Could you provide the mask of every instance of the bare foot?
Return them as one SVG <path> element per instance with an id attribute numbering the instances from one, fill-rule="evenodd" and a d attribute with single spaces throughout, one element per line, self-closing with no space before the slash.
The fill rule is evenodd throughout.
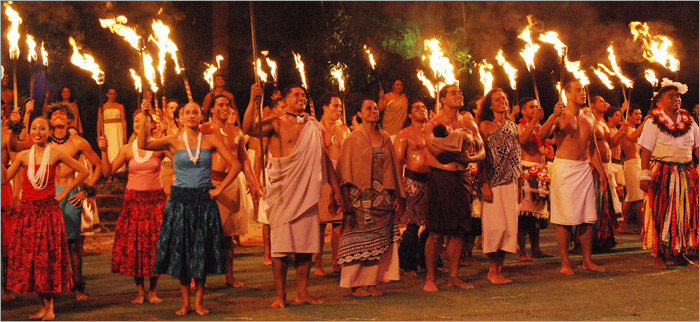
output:
<path id="1" fill-rule="evenodd" d="M 143 294 L 139 294 L 135 299 L 130 302 L 133 304 L 142 304 L 144 301 L 144 296 Z"/>
<path id="2" fill-rule="evenodd" d="M 474 285 L 470 283 L 467 283 L 458 278 L 449 277 L 448 287 L 457 287 L 463 289 L 473 289 Z"/>
<path id="3" fill-rule="evenodd" d="M 225 284 L 226 286 L 231 287 L 237 288 L 239 287 L 243 287 L 245 284 L 242 282 L 234 278 L 233 277 L 233 281 L 226 281 Z"/>
<path id="4" fill-rule="evenodd" d="M 362 287 L 356 287 L 351 290 L 351 295 L 358 297 L 364 297 L 372 295 L 366 290 Z"/>
<path id="5" fill-rule="evenodd" d="M 315 298 L 307 294 L 305 295 L 301 295 L 299 293 L 295 299 L 295 303 L 299 304 L 303 303 L 318 304 L 323 304 L 325 303 L 322 299 Z"/>
<path id="6" fill-rule="evenodd" d="M 487 277 L 493 284 L 505 284 L 513 282 L 511 281 L 513 280 L 507 279 L 503 276 L 504 275 L 493 273 L 489 273 L 488 272 Z"/>
<path id="7" fill-rule="evenodd" d="M 372 296 L 379 296 L 383 295 L 383 292 L 379 290 L 374 286 L 368 286 L 367 289 L 368 293 Z"/>
<path id="8" fill-rule="evenodd" d="M 600 272 L 604 272 L 607 270 L 603 267 L 598 265 L 591 262 L 592 263 L 585 264 L 587 263 L 584 263 L 580 266 L 585 270 L 591 270 Z"/>
<path id="9" fill-rule="evenodd" d="M 560 271 L 561 274 L 572 275 L 574 275 L 574 272 L 570 265 L 566 265 L 562 264 L 562 267 Z"/>
<path id="10" fill-rule="evenodd" d="M 263 264 L 264 266 L 268 266 L 272 265 L 272 262 L 270 258 L 266 258 L 266 260 L 265 258 Z"/>
<path id="11" fill-rule="evenodd" d="M 540 250 L 536 250 L 538 251 L 532 251 L 531 253 L 531 257 L 534 258 L 543 258 L 554 257 L 554 255 L 547 253 L 544 252 Z"/>
<path id="12" fill-rule="evenodd" d="M 44 307 L 42 304 L 42 306 L 38 312 L 34 314 L 29 316 L 29 319 L 38 319 L 43 318 L 46 314 L 46 312 Z"/>
<path id="13" fill-rule="evenodd" d="M 460 259 L 460 266 L 479 266 L 483 264 L 472 256 L 465 256 Z"/>
<path id="14" fill-rule="evenodd" d="M 326 274 L 323 267 L 316 267 L 314 273 L 315 276 L 325 276 Z"/>
<path id="15" fill-rule="evenodd" d="M 535 260 L 531 257 L 526 254 L 520 254 L 515 258 L 518 260 L 524 262 L 535 262 Z"/>
<path id="16" fill-rule="evenodd" d="M 271 307 L 276 308 L 285 308 L 286 306 L 286 300 L 281 298 L 277 298 L 276 297 L 275 302 L 272 303 Z"/>
<path id="17" fill-rule="evenodd" d="M 195 304 L 195 309 L 196 313 L 202 316 L 205 315 L 207 315 L 211 312 L 202 305 L 199 305 Z"/>
<path id="18" fill-rule="evenodd" d="M 417 272 L 415 271 L 405 271 L 401 274 L 404 276 L 407 276 L 412 277 L 417 276 Z"/>
<path id="19" fill-rule="evenodd" d="M 176 311 L 175 314 L 178 315 L 182 316 L 188 314 L 190 312 L 190 308 L 189 305 L 183 305 L 180 310 Z"/>
<path id="20" fill-rule="evenodd" d="M 157 296 L 155 291 L 149 291 L 148 295 L 148 299 L 149 303 L 161 303 L 162 301 L 163 300 L 158 297 Z"/>
<path id="21" fill-rule="evenodd" d="M 426 280 L 425 286 L 424 287 L 424 291 L 432 292 L 436 292 L 439 290 L 434 281 Z"/>
<path id="22" fill-rule="evenodd" d="M 88 298 L 88 295 L 80 291 L 76 290 L 75 292 L 76 298 L 76 300 L 80 301 L 85 300 Z"/>

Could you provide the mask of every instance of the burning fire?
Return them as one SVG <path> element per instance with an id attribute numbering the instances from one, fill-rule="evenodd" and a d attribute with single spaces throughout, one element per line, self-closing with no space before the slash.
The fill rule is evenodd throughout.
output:
<path id="1" fill-rule="evenodd" d="M 72 37 L 69 37 L 69 42 L 73 49 L 73 53 L 71 57 L 71 63 L 79 67 L 92 73 L 92 78 L 99 84 L 104 83 L 104 73 L 101 71 L 99 66 L 95 63 L 94 59 L 91 55 L 87 54 L 80 54 L 75 41 Z"/>
<path id="2" fill-rule="evenodd" d="M 267 57 L 268 53 L 268 51 L 262 51 L 261 53 L 264 55 L 267 63 L 270 68 L 270 73 L 272 77 L 275 84 L 277 84 L 277 66 L 276 62 Z"/>
<path id="3" fill-rule="evenodd" d="M 37 54 L 35 48 L 37 47 L 32 35 L 27 34 L 26 39 L 27 37 L 26 42 L 28 46 L 28 51 L 27 60 L 30 62 L 35 62 L 37 59 Z"/>
<path id="4" fill-rule="evenodd" d="M 561 95 L 561 99 L 564 104 L 564 105 L 568 105 L 568 101 L 566 95 Z M 557 92 L 560 93 L 562 92 L 561 85 L 561 83 L 559 82 L 556 83 Z"/>
<path id="5" fill-rule="evenodd" d="M 20 54 L 18 43 L 20 36 L 18 30 L 19 26 L 22 22 L 22 20 L 18 13 L 11 8 L 11 2 L 6 4 L 6 14 L 8 19 L 11 23 L 11 26 L 8 32 L 8 41 L 10 46 L 9 51 L 10 55 L 10 59 L 18 59 Z"/>
<path id="6" fill-rule="evenodd" d="M 565 61 L 566 69 L 573 74 L 575 78 L 579 80 L 583 86 L 586 86 L 590 84 L 590 80 L 589 79 L 585 74 L 584 70 L 581 69 L 581 61 L 571 62 L 567 59 L 565 59 Z"/>
<path id="7" fill-rule="evenodd" d="M 175 70 L 177 74 L 181 74 L 181 67 L 176 57 L 178 48 L 174 42 L 169 37 L 170 28 L 163 24 L 161 20 L 153 20 L 152 27 L 153 35 L 149 36 L 149 40 L 151 40 L 159 47 L 159 63 L 158 67 L 161 77 L 161 81 L 164 74 L 166 54 L 170 54 L 170 57 L 175 64 Z"/>
<path id="8" fill-rule="evenodd" d="M 142 49 L 138 47 L 138 41 L 139 37 L 133 29 L 126 26 L 127 18 L 124 16 L 119 16 L 114 19 L 99 19 L 101 27 L 110 29 L 111 32 L 116 34 L 124 38 L 131 46 L 137 50 Z"/>
<path id="9" fill-rule="evenodd" d="M 301 60 L 301 56 L 293 51 L 292 51 L 295 60 L 296 66 L 297 70 L 298 69 L 301 76 L 302 83 L 304 87 L 307 91 L 309 90 L 306 79 L 304 64 Z"/>
<path id="10" fill-rule="evenodd" d="M 130 70 L 129 68 L 133 81 L 134 79 L 134 85 L 137 92 L 141 92 L 142 88 L 142 84 L 140 76 L 139 77 L 135 70 L 130 68 Z"/>
<path id="11" fill-rule="evenodd" d="M 599 68 L 597 68 L 593 70 L 594 72 L 606 87 L 611 90 L 614 88 L 612 81 L 609 79 L 608 75 L 614 75 L 612 74 L 615 74 L 611 71 L 605 66 L 601 64 L 597 64 Z M 606 73 L 608 74 L 607 76 Z"/>
<path id="12" fill-rule="evenodd" d="M 560 57 L 562 57 L 566 54 L 567 46 L 558 38 L 558 34 L 553 31 L 549 31 L 539 36 L 538 40 L 542 42 L 552 44 L 557 51 Z M 565 68 L 574 75 L 574 77 L 580 81 L 583 86 L 586 86 L 590 84 L 589 78 L 585 75 L 585 71 L 581 69 L 581 65 L 580 61 L 572 62 L 568 60 L 568 56 L 565 59 Z"/>
<path id="13" fill-rule="evenodd" d="M 643 44 L 643 57 L 651 62 L 658 62 L 671 71 L 678 71 L 680 67 L 680 62 L 669 53 L 669 49 L 672 45 L 672 41 L 668 37 L 660 35 L 650 35 L 647 23 L 635 22 L 631 22 L 629 25 L 631 32 L 634 36 L 634 40 L 641 39 Z"/>
<path id="14" fill-rule="evenodd" d="M 436 98 L 435 87 L 430 80 L 427 79 L 423 71 L 424 70 L 418 69 L 417 72 L 417 76 L 419 80 L 421 80 L 424 85 L 428 90 L 430 94 L 433 98 Z"/>
<path id="15" fill-rule="evenodd" d="M 459 84 L 454 74 L 454 69 L 448 58 L 444 56 L 440 46 L 440 41 L 434 38 L 429 40 L 424 40 L 424 49 L 429 52 L 428 61 L 429 59 L 429 64 L 434 73 L 436 81 L 438 81 L 438 87 L 441 87 L 447 84 Z M 444 78 L 444 82 L 439 82 L 441 76 Z"/>
<path id="16" fill-rule="evenodd" d="M 611 44 L 606 51 L 610 52 L 608 57 L 611 63 L 614 72 L 624 85 L 631 88 L 633 86 L 633 82 L 629 79 L 622 75 L 622 74 L 621 70 L 617 64 L 612 43 Z"/>
<path id="17" fill-rule="evenodd" d="M 153 66 L 153 60 L 150 54 L 146 53 L 143 53 L 143 61 L 145 78 L 150 82 L 151 91 L 155 94 L 159 89 L 156 83 L 156 74 L 155 70 Z"/>
<path id="18" fill-rule="evenodd" d="M 479 67 L 480 77 L 481 81 L 484 86 L 484 95 L 489 92 L 492 88 L 492 86 L 494 78 L 492 74 L 493 66 L 487 62 L 485 58 L 482 63 L 479 63 Z"/>
<path id="19" fill-rule="evenodd" d="M 261 61 L 258 57 L 256 64 L 256 72 L 260 79 L 263 83 L 267 82 L 267 75 L 262 69 Z M 218 65 L 218 61 L 217 59 L 217 63 Z"/>
<path id="20" fill-rule="evenodd" d="M 567 46 L 561 42 L 558 38 L 558 34 L 554 31 L 550 31 L 540 35 L 538 39 L 542 42 L 552 44 L 556 50 L 557 50 L 560 57 L 562 57 L 566 54 Z"/>
<path id="21" fill-rule="evenodd" d="M 341 92 L 345 91 L 344 69 L 344 66 L 340 63 L 339 63 L 335 65 L 331 65 L 331 69 L 330 72 L 331 76 L 335 78 L 336 79 L 338 83 L 339 91 Z"/>
<path id="22" fill-rule="evenodd" d="M 517 83 L 517 70 L 505 60 L 502 49 L 499 49 L 496 59 L 497 60 L 499 65 L 501 65 L 504 69 L 509 78 L 511 87 L 514 91 L 516 89 Z"/>
<path id="23" fill-rule="evenodd" d="M 648 70 L 645 70 L 645 77 L 653 87 L 656 87 L 658 84 L 658 80 L 656 76 L 654 71 L 650 69 L 646 69 Z"/>
<path id="24" fill-rule="evenodd" d="M 213 92 L 214 86 L 214 76 L 216 72 L 220 66 L 220 61 L 223 60 L 223 56 L 217 54 L 216 59 L 216 66 L 212 65 L 209 64 L 205 62 L 205 64 L 209 66 L 207 70 L 205 70 L 204 74 L 204 78 L 209 84 Z"/>
<path id="25" fill-rule="evenodd" d="M 43 64 L 47 67 L 48 67 L 48 53 L 45 49 L 44 47 L 44 43 L 42 40 L 41 51 Z"/>
<path id="26" fill-rule="evenodd" d="M 375 60 L 374 59 L 373 55 L 370 50 L 365 44 L 363 47 L 368 55 L 370 64 L 373 70 L 375 70 L 376 64 Z"/>
<path id="27" fill-rule="evenodd" d="M 539 45 L 533 43 L 531 37 L 530 28 L 529 24 L 524 30 L 518 37 L 526 42 L 526 45 L 520 53 L 527 65 L 528 71 L 532 71 L 535 67 L 534 62 L 534 58 L 535 54 L 539 49 Z"/>

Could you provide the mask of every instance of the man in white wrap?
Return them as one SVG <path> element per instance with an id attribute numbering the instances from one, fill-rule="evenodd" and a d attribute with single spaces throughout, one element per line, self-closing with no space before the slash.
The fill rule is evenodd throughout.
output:
<path id="1" fill-rule="evenodd" d="M 555 121 L 554 139 L 557 146 L 556 156 L 550 173 L 551 177 L 550 193 L 551 211 L 550 222 L 557 225 L 556 238 L 561 258 L 561 274 L 575 274 L 570 265 L 568 247 L 571 239 L 572 227 L 576 225 L 579 232 L 583 257 L 582 269 L 604 272 L 604 268 L 593 263 L 591 258 L 593 235 L 593 224 L 597 222 L 596 203 L 593 176 L 589 163 L 589 159 L 599 173 L 605 174 L 596 142 L 593 113 L 581 111 L 586 102 L 586 92 L 579 80 L 572 80 L 565 87 L 565 93 L 569 105 L 565 107 L 561 117 Z M 605 189 L 608 184 L 606 175 L 600 175 L 600 182 L 601 190 Z M 563 102 L 558 102 L 559 107 L 563 106 Z"/>
<path id="2" fill-rule="evenodd" d="M 318 203 L 321 197 L 321 187 L 328 180 L 336 193 L 336 202 L 342 206 L 338 178 L 329 159 L 324 150 L 320 125 L 315 119 L 304 112 L 307 104 L 306 91 L 300 86 L 294 85 L 285 89 L 282 95 L 285 100 L 286 115 L 269 117 L 258 123 L 258 111 L 254 108 L 248 108 L 244 116 L 243 129 L 249 135 L 260 138 L 268 138 L 271 157 L 267 167 L 267 188 L 264 208 L 267 213 L 271 229 L 270 234 L 274 277 L 276 289 L 276 298 L 271 307 L 286 307 L 286 291 L 285 287 L 288 264 L 288 255 L 294 254 L 297 277 L 297 290 L 296 303 L 323 304 L 322 300 L 310 296 L 307 291 L 308 280 L 312 255 L 321 251 L 320 240 Z M 260 99 L 262 95 L 261 87 L 256 83 L 251 89 L 251 100 Z"/>

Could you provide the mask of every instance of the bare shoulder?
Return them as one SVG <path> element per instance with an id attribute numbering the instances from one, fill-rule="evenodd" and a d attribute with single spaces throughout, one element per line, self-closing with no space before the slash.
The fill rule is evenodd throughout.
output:
<path id="1" fill-rule="evenodd" d="M 497 130 L 499 126 L 497 123 L 491 121 L 483 120 L 479 125 L 479 130 L 485 134 L 488 135 L 492 133 Z"/>

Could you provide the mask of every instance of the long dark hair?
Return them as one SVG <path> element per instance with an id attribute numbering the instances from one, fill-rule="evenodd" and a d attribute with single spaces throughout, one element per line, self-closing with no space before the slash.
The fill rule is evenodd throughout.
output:
<path id="1" fill-rule="evenodd" d="M 507 94 L 500 88 L 494 88 L 488 92 L 483 99 L 481 108 L 479 114 L 477 118 L 477 123 L 481 123 L 483 121 L 494 121 L 495 117 L 493 111 L 491 107 L 492 103 L 492 96 L 497 92 L 503 92 L 507 98 Z M 505 117 L 510 120 L 510 117 L 506 111 Z"/>

